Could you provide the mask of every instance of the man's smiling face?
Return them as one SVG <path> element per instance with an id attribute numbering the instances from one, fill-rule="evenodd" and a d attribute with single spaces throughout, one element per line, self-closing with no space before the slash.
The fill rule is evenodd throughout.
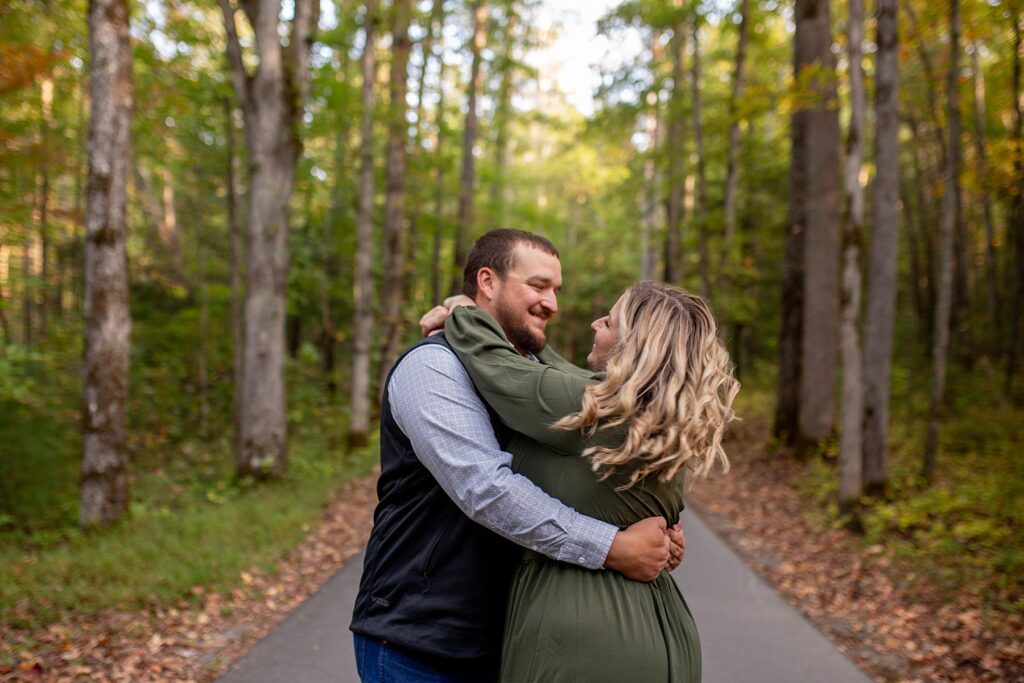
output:
<path id="1" fill-rule="evenodd" d="M 513 267 L 509 269 L 504 278 L 496 276 L 495 289 L 491 312 L 502 327 L 513 344 L 521 352 L 538 353 L 546 344 L 545 328 L 548 321 L 558 310 L 557 295 L 562 285 L 560 261 L 557 257 L 525 243 L 520 243 L 515 246 Z"/>

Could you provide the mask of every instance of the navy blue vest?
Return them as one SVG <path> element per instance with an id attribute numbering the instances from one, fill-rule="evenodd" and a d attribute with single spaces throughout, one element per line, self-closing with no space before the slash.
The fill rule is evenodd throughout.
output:
<path id="1" fill-rule="evenodd" d="M 374 524 L 366 551 L 363 572 L 350 629 L 355 633 L 382 640 L 433 660 L 457 659 L 452 665 L 494 670 L 496 680 L 510 579 L 520 552 L 516 546 L 465 517 L 419 460 L 393 417 L 386 388 L 383 397 L 380 436 L 381 473 L 377 485 L 378 504 L 374 513 Z M 508 441 L 507 429 L 492 412 L 491 421 L 503 449 Z M 406 353 L 424 344 L 448 344 L 441 334 L 414 343 Z"/>

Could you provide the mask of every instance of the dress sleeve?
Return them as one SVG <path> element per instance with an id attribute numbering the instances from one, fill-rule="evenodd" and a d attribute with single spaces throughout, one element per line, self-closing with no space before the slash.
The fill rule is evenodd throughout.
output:
<path id="1" fill-rule="evenodd" d="M 519 355 L 494 318 L 478 306 L 457 306 L 445 322 L 445 338 L 466 369 L 478 391 L 507 426 L 561 453 L 578 455 L 586 445 L 579 432 L 552 429 L 550 425 L 567 415 L 580 409 L 584 390 L 597 376 L 577 368 L 567 369 L 570 364 L 552 351 L 541 351 L 540 358 L 546 362 L 538 363 Z"/>

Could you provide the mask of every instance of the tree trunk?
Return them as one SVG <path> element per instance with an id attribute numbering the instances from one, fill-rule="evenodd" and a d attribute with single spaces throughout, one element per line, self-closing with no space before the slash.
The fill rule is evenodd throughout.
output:
<path id="1" fill-rule="evenodd" d="M 789 203 L 786 226 L 785 255 L 779 341 L 779 369 L 776 406 L 773 429 L 774 436 L 788 445 L 794 445 L 799 437 L 798 421 L 802 367 L 803 285 L 804 280 L 806 176 L 805 161 L 807 154 L 807 110 L 795 109 L 791 116 L 791 155 L 789 185 Z"/>
<path id="2" fill-rule="evenodd" d="M 129 12 L 127 0 L 90 0 L 89 9 L 91 115 L 89 133 L 89 164 L 85 256 L 86 289 L 85 298 L 85 351 L 83 373 L 83 452 L 79 524 L 85 528 L 110 525 L 128 510 L 128 493 L 125 415 L 129 376 L 129 339 L 131 323 L 128 301 L 128 278 L 125 248 L 127 190 L 131 161 L 130 137 L 133 94 Z"/>
<path id="3" fill-rule="evenodd" d="M 392 59 L 389 82 L 390 100 L 388 116 L 388 138 L 386 158 L 386 181 L 382 291 L 382 336 L 380 362 L 378 366 L 378 388 L 382 393 L 385 379 L 399 353 L 404 326 L 401 311 L 403 297 L 404 237 L 406 226 L 405 206 L 406 202 L 407 132 L 407 67 L 411 47 L 408 32 L 412 10 L 410 0 L 394 0 L 392 8 Z"/>
<path id="4" fill-rule="evenodd" d="M 985 262 L 987 305 L 990 319 L 994 324 L 993 332 L 997 335 L 999 326 L 997 321 L 1001 321 L 998 288 L 997 261 L 995 245 L 996 240 L 990 193 L 988 189 L 989 184 L 985 132 L 985 120 L 986 116 L 984 75 L 981 68 L 979 56 L 980 46 L 975 42 L 971 53 L 974 102 L 974 139 L 978 167 L 977 172 L 980 180 L 979 189 L 981 194 L 985 237 Z"/>
<path id="5" fill-rule="evenodd" d="M 659 202 L 661 183 L 661 177 L 658 171 L 657 153 L 661 143 L 661 107 L 658 87 L 656 85 L 646 96 L 645 132 L 648 143 L 644 165 L 644 213 L 641 243 L 641 280 L 653 280 L 657 269 L 657 236 L 661 233 L 659 222 Z M 649 40 L 649 47 L 652 65 L 660 63 L 663 56 L 659 31 L 652 30 Z"/>
<path id="6" fill-rule="evenodd" d="M 77 87 L 77 117 L 74 174 L 74 237 L 72 244 L 80 244 L 84 247 L 74 249 L 74 259 L 73 268 L 75 275 L 72 279 L 73 305 L 74 310 L 79 311 L 84 310 L 84 281 L 85 205 L 85 188 L 87 177 L 87 161 L 88 125 L 85 112 L 85 85 L 80 82 Z"/>
<path id="7" fill-rule="evenodd" d="M 298 128 L 309 79 L 308 57 L 319 15 L 319 0 L 296 0 L 288 38 L 283 45 L 279 0 L 268 0 L 258 7 L 252 3 L 242 5 L 255 35 L 257 69 L 251 74 L 247 71 L 236 29 L 236 13 L 227 0 L 220 0 L 227 33 L 227 48 L 233 71 L 235 91 L 243 113 L 249 165 L 248 222 L 243 380 L 242 393 L 242 433 L 236 457 L 237 475 L 261 478 L 282 475 L 287 465 L 286 393 L 284 376 L 286 291 L 288 264 L 289 201 L 293 188 L 296 165 L 302 150 Z"/>
<path id="8" fill-rule="evenodd" d="M 509 130 L 512 110 L 513 78 L 515 63 L 515 34 L 518 23 L 518 15 L 513 2 L 506 7 L 507 17 L 504 28 L 504 36 L 503 53 L 498 66 L 501 75 L 497 95 L 496 109 L 494 115 L 495 137 L 495 163 L 494 180 L 490 190 L 491 217 L 492 223 L 504 227 L 509 227 L 509 216 L 505 175 L 508 162 Z"/>
<path id="9" fill-rule="evenodd" d="M 322 224 L 323 236 L 320 296 L 322 366 L 325 385 L 329 395 L 334 396 L 337 392 L 336 359 L 337 331 L 333 316 L 336 287 L 340 266 L 336 230 L 341 223 L 342 216 L 347 213 L 351 205 L 350 179 L 348 171 L 350 148 L 350 118 L 342 113 L 338 117 L 334 148 L 334 169 L 330 209 Z M 348 52 L 342 52 L 338 78 L 349 78 L 349 67 Z"/>
<path id="10" fill-rule="evenodd" d="M 234 107 L 226 97 L 224 103 L 226 145 L 227 149 L 225 187 L 227 218 L 230 234 L 229 264 L 231 283 L 231 307 L 230 318 L 232 341 L 234 451 L 239 452 L 239 442 L 242 431 L 241 392 L 243 384 L 244 350 L 244 321 L 243 317 L 245 248 L 242 222 L 239 212 L 240 203 L 237 173 L 237 156 L 235 138 Z"/>
<path id="11" fill-rule="evenodd" d="M 923 327 L 923 323 L 929 310 L 921 284 L 925 276 L 916 225 L 921 221 L 920 214 L 922 210 L 920 198 L 922 194 L 919 184 L 914 178 L 910 180 L 901 180 L 900 200 L 903 206 L 903 222 L 906 229 L 909 266 L 907 288 L 911 295 L 914 314 L 918 328 Z"/>
<path id="12" fill-rule="evenodd" d="M 847 137 L 845 178 L 846 212 L 843 239 L 843 260 L 840 332 L 843 370 L 842 406 L 839 463 L 840 469 L 839 504 L 848 509 L 860 498 L 863 486 L 862 430 L 864 400 L 864 383 L 860 337 L 861 271 L 861 235 L 863 228 L 865 209 L 864 189 L 860 180 L 863 164 L 866 101 L 862 54 L 863 30 L 863 0 L 849 0 L 848 45 L 851 118 Z"/>
<path id="13" fill-rule="evenodd" d="M 473 153 L 477 136 L 478 120 L 477 107 L 478 95 L 481 88 L 482 54 L 486 40 L 486 27 L 488 8 L 486 0 L 476 0 L 472 3 L 474 19 L 474 32 L 470 43 L 471 57 L 471 66 L 467 97 L 467 108 L 463 137 L 463 151 L 460 181 L 459 212 L 456 227 L 454 262 L 455 272 L 451 288 L 453 294 L 461 291 L 462 272 L 468 252 L 468 242 L 474 231 L 475 158 Z"/>
<path id="14" fill-rule="evenodd" d="M 198 286 L 198 294 L 200 306 L 199 324 L 198 373 L 199 403 L 199 427 L 200 435 L 204 437 L 209 434 L 209 404 L 208 389 L 209 381 L 208 364 L 209 308 L 209 302 L 207 278 L 206 253 L 201 237 L 197 234 L 197 256 L 199 281 Z"/>
<path id="15" fill-rule="evenodd" d="M 1012 310 L 1010 320 L 1009 350 L 1006 374 L 1006 392 L 1019 404 L 1023 398 L 1017 394 L 1017 371 L 1022 351 L 1021 347 L 1024 336 L 1024 194 L 1019 189 L 1011 195 L 1008 231 L 1013 250 Z M 1024 44 L 1022 40 L 1022 20 L 1019 15 L 1014 16 L 1010 17 L 1013 23 L 1014 51 L 1012 74 L 1012 96 L 1013 128 L 1012 137 L 1016 150 L 1024 149 L 1024 116 L 1021 85 L 1021 63 L 1024 58 Z M 1014 160 L 1014 177 L 1018 179 L 1024 178 L 1024 158 L 1018 153 Z"/>
<path id="16" fill-rule="evenodd" d="M 696 182 L 695 221 L 698 231 L 700 267 L 699 266 L 701 294 L 705 299 L 710 299 L 710 272 L 707 215 L 707 188 L 703 138 L 702 115 L 699 28 L 700 16 L 695 13 L 693 17 L 692 30 L 692 53 L 691 78 L 693 105 L 694 137 L 696 160 Z"/>
<path id="17" fill-rule="evenodd" d="M 368 440 L 370 400 L 370 352 L 373 321 L 374 284 L 372 270 L 374 246 L 373 222 L 374 188 L 373 145 L 372 130 L 373 126 L 376 32 L 378 19 L 377 0 L 367 0 L 365 7 L 364 30 L 364 46 L 361 60 L 362 80 L 362 115 L 360 131 L 360 188 L 356 232 L 356 247 L 353 286 L 353 296 L 355 304 L 353 327 L 353 355 L 351 417 L 348 441 L 350 449 L 365 446 Z"/>
<path id="18" fill-rule="evenodd" d="M 652 280 L 655 276 L 657 260 L 656 236 L 660 233 L 658 220 L 659 212 L 658 192 L 659 184 L 659 176 L 657 172 L 656 154 L 660 143 L 660 128 L 659 103 L 655 93 L 653 97 L 649 96 L 649 109 L 645 116 L 648 145 L 647 155 L 644 164 L 644 214 L 641 251 L 641 280 Z"/>
<path id="19" fill-rule="evenodd" d="M 798 60 L 798 73 L 811 68 L 810 88 L 818 100 L 806 109 L 806 134 L 804 224 L 806 232 L 802 340 L 801 348 L 802 362 L 799 415 L 799 427 L 801 440 L 818 441 L 831 435 L 834 428 L 836 393 L 836 369 L 838 364 L 840 217 L 842 203 L 839 154 L 840 138 L 831 29 L 830 0 L 798 0 L 796 8 L 797 49 L 803 58 Z"/>
<path id="20" fill-rule="evenodd" d="M 900 5 L 908 18 L 911 31 L 915 37 L 914 41 L 925 77 L 926 97 L 930 110 L 932 126 L 931 130 L 940 153 L 940 163 L 945 166 L 947 153 L 946 142 L 940 122 L 942 118 L 940 114 L 941 99 L 937 87 L 938 79 L 926 41 L 920 27 L 920 21 L 912 2 L 907 2 Z"/>
<path id="21" fill-rule="evenodd" d="M 158 253 L 161 248 L 160 232 L 162 219 L 160 203 L 156 197 L 153 185 L 152 176 L 148 168 L 141 160 L 137 159 L 133 167 L 134 193 L 133 198 L 139 205 L 146 229 L 146 238 L 147 246 L 151 246 L 153 253 Z"/>
<path id="22" fill-rule="evenodd" d="M 6 244 L 0 242 L 0 331 L 3 331 L 4 345 L 11 344 L 13 340 L 11 334 L 10 324 L 6 315 L 7 304 L 7 290 L 8 284 L 9 262 L 10 250 Z"/>
<path id="23" fill-rule="evenodd" d="M 0 240 L 0 330 L 2 330 L 4 337 L 4 345 L 11 344 L 13 341 L 11 334 L 10 324 L 6 315 L 9 278 L 9 268 L 10 248 Z"/>
<path id="24" fill-rule="evenodd" d="M 439 67 L 438 90 L 438 100 L 436 118 L 437 127 L 435 153 L 434 214 L 434 227 L 432 249 L 432 303 L 436 305 L 442 298 L 443 269 L 441 255 L 444 228 L 446 219 L 444 201 L 445 164 L 444 149 L 446 126 L 444 118 L 445 104 L 444 76 L 445 72 L 443 26 L 439 42 L 438 59 Z"/>
<path id="25" fill-rule="evenodd" d="M 441 28 L 443 32 L 443 0 L 433 0 L 431 11 L 426 28 L 426 32 L 420 43 L 420 50 L 422 57 L 422 64 L 418 76 L 416 94 L 416 118 L 415 139 L 417 144 L 413 147 L 418 150 L 418 144 L 422 139 L 425 128 L 424 122 L 425 114 L 424 100 L 426 89 L 426 76 L 432 56 L 433 57 L 435 34 L 435 24 L 441 21 Z"/>
<path id="26" fill-rule="evenodd" d="M 908 115 L 907 122 L 911 133 L 911 137 L 914 141 L 911 158 L 914 171 L 914 187 L 917 203 L 920 208 L 918 218 L 917 236 L 920 240 L 920 251 L 923 264 L 922 272 L 923 278 L 918 281 L 918 286 L 926 306 L 925 314 L 922 319 L 921 331 L 923 340 L 931 340 L 931 326 L 934 320 L 935 302 L 935 284 L 937 280 L 937 273 L 933 227 L 941 221 L 941 206 L 937 211 L 925 190 L 931 186 L 932 180 L 927 158 L 923 150 L 923 145 L 917 144 L 919 127 L 915 119 Z"/>
<path id="27" fill-rule="evenodd" d="M 38 223 L 39 247 L 38 288 L 37 297 L 39 330 L 42 335 L 48 326 L 51 291 L 51 271 L 50 254 L 52 249 L 49 224 L 50 179 L 48 158 L 50 154 L 50 134 L 54 85 L 51 77 L 47 76 L 42 78 L 40 85 L 40 148 L 39 173 L 37 181 L 36 216 Z"/>
<path id="28" fill-rule="evenodd" d="M 34 345 L 35 339 L 34 321 L 36 314 L 35 292 L 36 288 L 36 276 L 33 257 L 36 250 L 36 240 L 30 225 L 26 221 L 25 228 L 25 237 L 22 248 L 22 326 L 23 346 L 30 348 Z"/>
<path id="29" fill-rule="evenodd" d="M 957 220 L 960 127 L 956 85 L 957 81 L 960 45 L 959 40 L 960 25 L 959 0 L 951 0 L 950 11 L 950 66 L 947 84 L 949 152 L 947 159 L 942 219 L 940 226 L 940 257 L 932 353 L 933 373 L 929 417 L 922 474 L 929 485 L 934 479 L 945 389 L 946 367 L 950 333 L 950 322 L 953 291 L 954 263 L 953 250 Z"/>
<path id="30" fill-rule="evenodd" d="M 161 220 L 158 234 L 161 246 L 168 255 L 171 271 L 178 277 L 184 278 L 184 267 L 182 260 L 177 212 L 174 178 L 168 165 L 164 163 L 160 169 L 161 183 Z"/>
<path id="31" fill-rule="evenodd" d="M 668 128 L 666 144 L 666 152 L 668 156 L 668 187 L 664 275 L 664 281 L 681 286 L 684 274 L 682 259 L 682 224 L 684 173 L 683 163 L 684 153 L 684 118 L 682 108 L 684 85 L 684 70 L 683 65 L 685 53 L 686 29 L 685 21 L 681 19 L 674 24 L 671 42 L 672 62 L 672 78 L 673 84 L 668 107 Z"/>
<path id="32" fill-rule="evenodd" d="M 424 101 L 426 90 L 426 77 L 433 54 L 435 34 L 434 27 L 443 14 L 443 2 L 434 0 L 426 25 L 426 33 L 419 42 L 422 63 L 417 75 L 416 93 L 415 124 L 410 154 L 417 156 L 424 154 L 423 143 L 424 136 L 428 129 L 425 123 L 426 110 Z M 421 248 L 418 242 L 421 229 L 423 210 L 427 203 L 425 194 L 417 193 L 407 207 L 408 219 L 408 229 L 406 237 L 405 262 L 403 273 L 403 295 L 408 302 L 414 293 L 419 291 L 417 284 L 421 270 L 417 261 Z M 432 284 L 433 264 L 429 273 L 423 279 L 428 286 Z"/>
<path id="33" fill-rule="evenodd" d="M 750 17 L 750 0 L 739 0 L 739 30 L 731 97 L 729 103 L 729 121 L 726 177 L 724 199 L 724 232 L 719 270 L 719 279 L 724 282 L 727 267 L 732 265 L 734 261 L 732 254 L 734 236 L 736 231 L 736 201 L 739 173 L 739 155 L 741 139 L 739 106 L 743 96 L 745 66 Z"/>
<path id="34" fill-rule="evenodd" d="M 863 437 L 863 470 L 865 487 L 876 492 L 884 488 L 887 480 L 887 460 L 890 388 L 897 289 L 899 234 L 899 48 L 897 0 L 878 0 L 876 30 L 875 108 L 876 128 L 874 156 L 876 168 L 873 191 L 873 219 L 865 332 L 864 373 L 865 383 Z"/>

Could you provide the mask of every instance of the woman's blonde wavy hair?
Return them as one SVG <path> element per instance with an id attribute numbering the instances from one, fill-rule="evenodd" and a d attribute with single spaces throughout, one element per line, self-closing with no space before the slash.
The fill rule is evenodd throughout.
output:
<path id="1" fill-rule="evenodd" d="M 717 334 L 717 324 L 707 304 L 699 297 L 661 282 L 643 281 L 628 288 L 620 299 L 618 317 L 619 338 L 609 357 L 604 380 L 587 388 L 581 410 L 560 420 L 553 426 L 566 430 L 581 430 L 589 436 L 600 430 L 625 427 L 626 437 L 618 447 L 593 446 L 584 451 L 595 471 L 603 470 L 602 481 L 619 472 L 628 475 L 627 489 L 645 477 L 656 476 L 665 482 L 675 476 L 684 465 L 700 477 L 706 476 L 717 460 L 727 472 L 730 464 L 721 444 L 726 424 L 736 417 L 731 405 L 741 385 L 732 375 L 732 364 Z"/>

